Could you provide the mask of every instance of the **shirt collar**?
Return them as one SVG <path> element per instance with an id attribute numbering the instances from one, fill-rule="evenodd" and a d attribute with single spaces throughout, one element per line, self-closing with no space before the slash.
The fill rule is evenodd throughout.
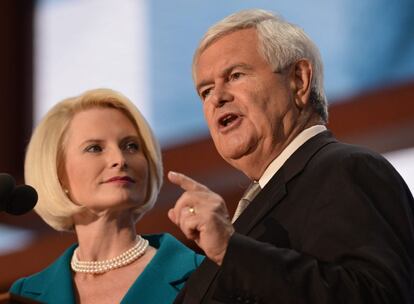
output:
<path id="1" fill-rule="evenodd" d="M 259 184 L 262 190 L 269 181 L 277 172 L 294 152 L 307 141 L 311 138 L 324 131 L 328 129 L 323 125 L 315 125 L 304 130 L 293 139 L 291 143 L 271 162 L 259 180 Z"/>

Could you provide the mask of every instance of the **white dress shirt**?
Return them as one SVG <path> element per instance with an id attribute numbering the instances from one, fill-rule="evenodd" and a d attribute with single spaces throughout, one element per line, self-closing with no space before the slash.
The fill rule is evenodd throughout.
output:
<path id="1" fill-rule="evenodd" d="M 294 152 L 307 141 L 311 138 L 324 131 L 328 129 L 323 125 L 315 125 L 304 130 L 295 138 L 292 141 L 269 165 L 261 177 L 258 182 L 262 190 L 269 181 L 277 172 Z"/>

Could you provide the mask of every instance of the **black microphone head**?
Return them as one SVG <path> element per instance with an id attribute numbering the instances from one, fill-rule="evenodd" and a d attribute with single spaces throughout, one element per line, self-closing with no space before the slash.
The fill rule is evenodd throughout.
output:
<path id="1" fill-rule="evenodd" d="M 38 196 L 36 190 L 32 187 L 28 185 L 20 185 L 15 188 L 6 205 L 5 211 L 10 214 L 15 215 L 21 215 L 28 212 L 33 209 L 37 202 Z"/>
<path id="2" fill-rule="evenodd" d="M 10 175 L 6 173 L 0 173 L 0 204 L 8 198 L 12 193 L 15 187 L 15 182 L 14 178 Z"/>

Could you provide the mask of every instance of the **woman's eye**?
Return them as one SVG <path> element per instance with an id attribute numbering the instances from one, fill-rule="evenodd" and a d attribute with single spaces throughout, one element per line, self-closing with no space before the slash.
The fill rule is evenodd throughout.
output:
<path id="1" fill-rule="evenodd" d="M 130 142 L 125 145 L 125 150 L 126 150 L 130 152 L 135 152 L 139 150 L 139 145 L 137 143 L 133 142 Z"/>
<path id="2" fill-rule="evenodd" d="M 85 148 L 84 152 L 95 153 L 102 152 L 102 147 L 96 144 L 92 145 L 91 145 Z"/>

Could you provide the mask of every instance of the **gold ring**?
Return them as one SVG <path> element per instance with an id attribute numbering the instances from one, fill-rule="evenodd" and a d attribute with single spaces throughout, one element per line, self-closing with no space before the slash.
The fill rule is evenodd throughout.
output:
<path id="1" fill-rule="evenodd" d="M 194 216 L 195 214 L 195 208 L 193 207 L 189 207 L 188 209 L 189 213 L 193 214 Z"/>

